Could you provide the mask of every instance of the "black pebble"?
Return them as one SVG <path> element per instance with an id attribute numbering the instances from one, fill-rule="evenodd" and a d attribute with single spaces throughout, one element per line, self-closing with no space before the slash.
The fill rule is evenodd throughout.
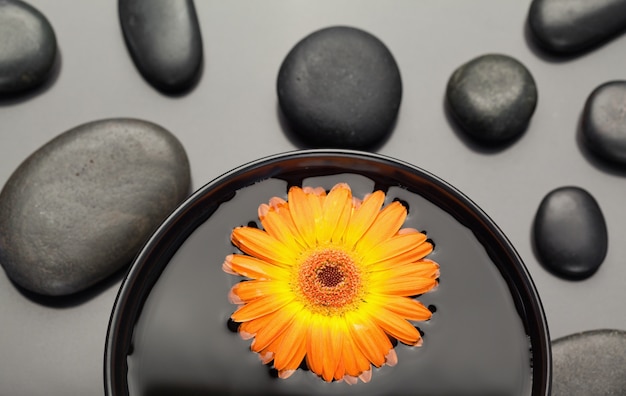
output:
<path id="1" fill-rule="evenodd" d="M 585 190 L 581 188 L 568 186 L 555 189 L 545 196 L 538 209 L 534 222 L 534 240 L 536 252 L 541 263 L 551 272 L 566 279 L 575 280 L 587 278 L 596 272 L 606 256 L 608 244 L 607 228 L 604 217 L 596 200 Z"/>
<path id="2" fill-rule="evenodd" d="M 398 113 L 402 94 L 402 84 L 399 70 L 392 54 L 378 38 L 362 30 L 349 27 L 329 27 L 315 32 L 301 40 L 289 53 L 283 62 L 277 78 L 277 93 L 280 107 L 292 131 L 307 144 L 319 147 L 368 148 L 382 141 L 391 131 Z"/>
<path id="3" fill-rule="evenodd" d="M 626 166 L 626 81 L 612 81 L 601 85 L 594 90 L 588 98 L 583 112 L 582 123 L 582 136 L 587 147 L 601 159 L 622 166 Z"/>
<path id="4" fill-rule="evenodd" d="M 537 102 L 537 90 L 533 77 L 524 65 L 512 57 L 500 54 L 488 54 L 476 58 L 462 65 L 454 71 L 448 82 L 446 94 L 448 108 L 465 133 L 471 138 L 480 143 L 488 145 L 497 145 L 509 142 L 518 137 L 525 131 L 534 112 Z"/>
<path id="5" fill-rule="evenodd" d="M 24 91 L 39 85 L 49 77 L 54 64 L 57 52 L 56 36 L 50 23 L 42 13 L 30 5 L 18 0 L 1 0 L 0 5 L 0 95 L 13 94 Z"/>
<path id="6" fill-rule="evenodd" d="M 158 225 L 189 193 L 190 171 L 187 156 L 180 142 L 169 132 L 156 124 L 132 119 L 109 119 L 83 124 L 56 137 L 31 155 L 13 173 L 0 193 L 0 262 L 10 279 L 22 287 L 36 293 L 54 296 L 71 294 L 85 289 L 130 263 L 146 239 Z"/>
<path id="7" fill-rule="evenodd" d="M 125 40 L 130 53 L 137 67 L 146 80 L 162 92 L 174 94 L 189 90 L 198 80 L 202 69 L 203 55 L 201 32 L 193 0 L 119 0 L 118 4 L 120 21 Z"/>
<path id="8" fill-rule="evenodd" d="M 528 17 L 528 24 L 538 44 L 546 50 L 555 54 L 574 54 L 591 48 L 606 42 L 626 29 L 626 0 L 534 0 L 531 4 Z"/>
<path id="9" fill-rule="evenodd" d="M 552 396 L 626 395 L 626 331 L 602 329 L 570 335 L 556 340 L 552 344 L 553 366 Z"/>

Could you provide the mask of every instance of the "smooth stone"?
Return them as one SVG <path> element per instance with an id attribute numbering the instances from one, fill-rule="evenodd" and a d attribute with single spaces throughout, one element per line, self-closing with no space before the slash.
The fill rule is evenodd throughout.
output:
<path id="1" fill-rule="evenodd" d="M 551 272 L 566 279 L 577 280 L 588 278 L 597 271 L 606 256 L 608 245 L 607 229 L 604 217 L 598 204 L 592 195 L 582 188 L 570 186 L 555 189 L 545 196 L 540 204 L 534 220 L 534 244 L 541 263 Z"/>
<path id="2" fill-rule="evenodd" d="M 570 335 L 556 340 L 552 344 L 553 369 L 552 396 L 626 395 L 626 331 L 602 329 Z"/>
<path id="3" fill-rule="evenodd" d="M 626 114 L 624 110 L 626 106 L 626 81 L 612 81 L 601 85 L 594 90 L 587 99 L 582 116 L 582 132 L 583 140 L 588 148 L 601 159 L 626 167 Z"/>
<path id="4" fill-rule="evenodd" d="M 488 145 L 497 145 L 509 142 L 518 137 L 526 130 L 537 104 L 537 89 L 533 77 L 524 65 L 510 56 L 499 54 L 487 54 L 473 59 L 457 68 L 448 80 L 446 95 L 448 108 L 456 121 L 469 137 L 480 143 Z"/>
<path id="5" fill-rule="evenodd" d="M 595 47 L 608 41 L 622 32 L 626 29 L 626 0 L 534 0 L 531 4 L 528 16 L 528 25 L 538 44 L 546 50 L 558 54 L 574 54 Z"/>
<path id="6" fill-rule="evenodd" d="M 189 90 L 199 79 L 202 67 L 203 57 L 202 39 L 198 20 L 193 0 L 119 0 L 118 5 L 120 21 L 127 47 L 136 66 L 147 81 L 160 91 L 167 93 L 179 93 Z"/>
<path id="7" fill-rule="evenodd" d="M 402 94 L 402 83 L 399 69 L 391 52 L 379 39 L 367 32 L 352 27 L 336 26 L 316 31 L 303 39 L 294 46 L 283 61 L 277 79 L 277 91 L 280 108 L 293 133 L 309 146 L 368 149 L 379 142 L 390 134 L 399 110 Z"/>
<path id="8" fill-rule="evenodd" d="M 49 77 L 55 61 L 57 52 L 57 45 L 55 33 L 47 18 L 39 11 L 30 5 L 18 0 L 0 0 L 0 95 L 13 94 L 27 90 L 39 85 Z"/>
<path id="9" fill-rule="evenodd" d="M 187 156 L 182 145 L 170 132 L 150 122 L 130 119 L 110 119 L 83 124 L 59 135 L 36 151 L 21 164 L 10 177 L 0 194 L 0 261 L 10 279 L 25 289 L 44 295 L 68 295 L 87 288 L 129 264 L 149 235 L 189 192 L 190 172 Z"/>

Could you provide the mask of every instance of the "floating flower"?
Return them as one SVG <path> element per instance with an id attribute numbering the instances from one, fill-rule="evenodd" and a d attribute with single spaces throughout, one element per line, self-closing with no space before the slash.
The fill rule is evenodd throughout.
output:
<path id="1" fill-rule="evenodd" d="M 427 292 L 437 285 L 439 264 L 424 258 L 434 249 L 424 234 L 412 228 L 401 228 L 407 216 L 406 208 L 397 201 L 382 207 L 386 195 L 379 190 L 360 200 L 353 197 L 349 185 L 341 183 L 334 186 L 328 194 L 321 188 L 290 188 L 287 201 L 277 197 L 270 199 L 269 204 L 261 204 L 258 211 L 263 230 L 252 227 L 238 227 L 233 230 L 231 240 L 244 254 L 233 254 L 226 257 L 223 268 L 228 273 L 245 276 L 250 279 L 232 286 L 229 299 L 240 306 L 231 316 L 232 320 L 240 323 L 239 332 L 244 339 L 254 338 L 250 348 L 259 354 L 264 363 L 272 363 L 282 379 L 289 377 L 305 359 L 309 369 L 326 381 L 341 380 L 351 383 L 371 380 L 371 366 L 396 365 L 397 359 L 390 337 L 410 346 L 419 346 L 422 342 L 419 330 L 408 321 L 426 321 L 433 315 L 423 304 L 411 297 Z"/>

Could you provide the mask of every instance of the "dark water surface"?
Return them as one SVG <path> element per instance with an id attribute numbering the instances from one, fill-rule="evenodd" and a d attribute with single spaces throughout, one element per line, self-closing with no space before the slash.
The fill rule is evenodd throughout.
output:
<path id="1" fill-rule="evenodd" d="M 214 213 L 190 235 L 174 255 L 149 294 L 133 332 L 131 353 L 127 356 L 129 394 L 137 395 L 337 395 L 520 396 L 530 395 L 532 384 L 532 353 L 529 340 L 506 281 L 475 234 L 448 213 L 430 201 L 397 185 L 387 186 L 361 175 L 345 173 L 304 179 L 301 185 L 320 186 L 328 189 L 340 181 L 349 183 L 355 196 L 361 197 L 375 188 L 386 190 L 388 203 L 397 198 L 408 204 L 409 213 L 405 226 L 427 232 L 437 247 L 429 257 L 441 265 L 440 286 L 419 298 L 425 304 L 437 308 L 431 320 L 417 324 L 424 333 L 424 345 L 419 348 L 400 344 L 396 347 L 399 363 L 394 367 L 375 368 L 369 384 L 326 383 L 307 370 L 300 369 L 287 380 L 281 380 L 249 350 L 250 341 L 245 341 L 227 327 L 228 318 L 235 308 L 227 299 L 230 287 L 241 279 L 223 272 L 221 266 L 225 256 L 236 251 L 229 239 L 233 227 L 257 220 L 257 206 L 275 196 L 286 197 L 287 181 L 271 178 L 238 190 L 232 199 L 223 201 Z"/>

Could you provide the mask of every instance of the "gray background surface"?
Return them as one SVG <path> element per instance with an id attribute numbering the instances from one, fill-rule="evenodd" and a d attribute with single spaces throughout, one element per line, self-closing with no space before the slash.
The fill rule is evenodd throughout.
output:
<path id="1" fill-rule="evenodd" d="M 28 155 L 57 135 L 82 123 L 110 117 L 136 117 L 154 122 L 173 132 L 186 148 L 191 164 L 194 190 L 236 166 L 264 156 L 300 148 L 284 131 L 278 111 L 275 89 L 277 70 L 290 48 L 308 33 L 332 25 L 348 25 L 363 29 L 379 37 L 393 53 L 402 73 L 404 92 L 398 120 L 391 137 L 376 151 L 414 164 L 440 176 L 468 195 L 504 230 L 524 260 L 541 295 L 553 339 L 580 331 L 602 328 L 626 329 L 623 303 L 626 298 L 626 246 L 625 173 L 610 171 L 587 156 L 577 140 L 581 111 L 588 94 L 606 80 L 626 79 L 626 37 L 620 37 L 585 55 L 566 60 L 553 59 L 536 50 L 527 37 L 526 18 L 530 2 L 517 0 L 325 1 L 195 1 L 204 41 L 205 69 L 198 86 L 186 96 L 170 97 L 160 94 L 142 79 L 128 55 L 119 26 L 116 1 L 30 0 L 31 4 L 45 14 L 55 29 L 61 57 L 59 72 L 44 88 L 24 98 L 0 102 L 0 186 Z M 0 395 L 103 395 L 103 353 L 108 320 L 123 273 L 119 274 L 76 298 L 45 301 L 21 293 L 0 270 Z M 539 102 L 527 132 L 516 144 L 499 151 L 480 150 L 463 140 L 444 112 L 443 104 L 446 82 L 456 66 L 485 53 L 503 53 L 517 58 L 532 72 L 538 86 Z M 567 184 L 586 188 L 598 201 L 606 217 L 609 234 L 609 252 L 600 270 L 592 278 L 578 282 L 564 281 L 550 274 L 538 263 L 531 244 L 531 224 L 540 201 L 550 190 Z"/>

